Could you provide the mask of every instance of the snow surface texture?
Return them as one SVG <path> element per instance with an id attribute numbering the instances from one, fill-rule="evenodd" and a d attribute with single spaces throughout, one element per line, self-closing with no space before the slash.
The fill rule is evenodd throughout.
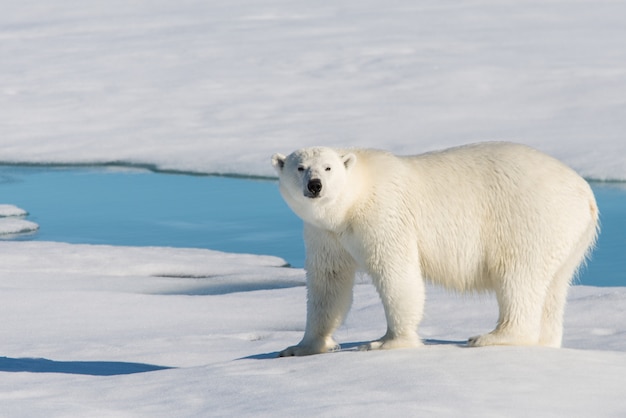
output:
<path id="1" fill-rule="evenodd" d="M 513 140 L 534 146 L 567 162 L 588 178 L 626 180 L 626 95 L 626 3 L 611 1 L 373 1 L 339 0 L 327 3 L 274 0 L 246 1 L 57 1 L 6 0 L 0 14 L 0 162 L 81 163 L 120 161 L 186 171 L 272 175 L 268 156 L 308 145 L 369 146 L 410 154 L 481 140 Z M 305 318 L 304 271 L 282 267 L 283 259 L 182 249 L 105 247 L 48 243 L 0 242 L 0 372 L 0 414 L 7 416 L 377 416 L 384 415 L 465 416 L 624 416 L 626 409 L 623 380 L 626 373 L 626 289 L 573 286 L 566 314 L 564 348 L 464 348 L 464 339 L 491 329 L 498 315 L 493 297 L 455 296 L 430 288 L 421 333 L 428 343 L 424 349 L 353 353 L 354 346 L 384 334 L 384 314 L 374 289 L 364 277 L 355 288 L 355 304 L 337 335 L 346 352 L 302 358 L 274 359 L 277 351 L 301 339 Z"/>
<path id="2" fill-rule="evenodd" d="M 28 215 L 26 211 L 14 205 L 6 204 L 0 204 L 0 218 L 7 217 L 23 216 Z"/>
<path id="3" fill-rule="evenodd" d="M 600 179 L 626 179 L 626 94 L 626 2 L 608 0 L 554 1 L 473 1 L 455 2 L 392 0 L 340 0 L 329 2 L 199 0 L 134 2 L 123 0 L 95 0 L 86 4 L 67 1 L 6 0 L 0 15 L 0 127 L 0 162 L 92 162 L 119 161 L 152 164 L 164 169 L 274 176 L 268 161 L 271 154 L 311 145 L 377 147 L 407 155 L 482 140 L 512 140 L 534 146 L 568 163 L 585 176 Z"/>
<path id="4" fill-rule="evenodd" d="M 349 318 L 336 335 L 346 351 L 303 358 L 276 358 L 277 351 L 300 340 L 305 320 L 304 271 L 282 267 L 283 260 L 273 257 L 234 255 L 204 250 L 96 246 L 33 242 L 1 242 L 0 247 L 0 308 L 2 345 L 0 390 L 3 416 L 366 416 L 427 414 L 431 416 L 555 416 L 616 416 L 626 411 L 623 382 L 626 371 L 626 323 L 626 288 L 573 287 L 567 310 L 564 349 L 505 347 L 474 349 L 464 347 L 466 337 L 490 330 L 497 317 L 497 306 L 490 296 L 455 296 L 435 288 L 428 289 L 428 300 L 421 332 L 428 345 L 421 349 L 371 352 L 355 352 L 358 343 L 381 336 L 385 328 L 384 312 L 372 284 L 362 277 L 355 288 L 355 302 Z"/>
<path id="5" fill-rule="evenodd" d="M 33 222 L 22 219 L 20 217 L 28 215 L 26 211 L 13 205 L 7 204 L 0 204 L 0 237 L 5 238 L 25 233 L 35 232 L 39 227 L 39 225 Z"/>
<path id="6" fill-rule="evenodd" d="M 22 219 L 8 218 L 0 218 L 0 235 L 4 238 L 21 234 L 33 232 L 39 229 L 39 225 L 33 222 Z"/>

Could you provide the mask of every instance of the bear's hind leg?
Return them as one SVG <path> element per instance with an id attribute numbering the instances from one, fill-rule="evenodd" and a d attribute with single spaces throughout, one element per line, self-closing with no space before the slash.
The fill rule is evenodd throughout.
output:
<path id="1" fill-rule="evenodd" d="M 544 346 L 557 348 L 561 347 L 563 332 L 563 321 L 564 311 L 569 285 L 569 281 L 572 275 L 566 275 L 569 277 L 564 277 L 557 275 L 551 283 L 546 296 L 541 321 L 541 332 L 539 340 L 539 344 Z"/>
<path id="2" fill-rule="evenodd" d="M 569 286 L 579 267 L 584 261 L 587 254 L 593 246 L 597 235 L 597 208 L 594 203 L 590 204 L 592 217 L 585 231 L 556 273 L 549 287 L 543 309 L 541 328 L 541 332 L 539 344 L 550 347 L 561 348 L 563 332 L 563 319 Z"/>
<path id="3" fill-rule="evenodd" d="M 540 283 L 530 283 L 527 277 L 537 277 L 536 274 L 516 277 L 509 277 L 504 280 L 501 288 L 495 290 L 499 307 L 499 316 L 498 323 L 495 329 L 489 333 L 473 337 L 468 340 L 468 345 L 473 347 L 497 345 L 536 345 L 539 341 L 541 329 L 541 321 L 546 291 L 545 287 Z"/>
<path id="4" fill-rule="evenodd" d="M 561 347 L 563 332 L 563 319 L 569 286 L 578 268 L 584 259 L 585 253 L 589 244 L 585 240 L 580 247 L 573 251 L 556 273 L 548 289 L 543 308 L 541 327 L 541 333 L 539 341 L 540 345 L 557 348 Z"/>

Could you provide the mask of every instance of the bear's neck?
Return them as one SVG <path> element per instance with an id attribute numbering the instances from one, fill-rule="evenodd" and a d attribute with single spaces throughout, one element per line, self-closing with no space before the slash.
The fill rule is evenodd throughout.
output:
<path id="1" fill-rule="evenodd" d="M 343 229 L 347 212 L 346 209 L 339 208 L 334 204 L 330 204 L 326 205 L 322 204 L 318 204 L 300 208 L 294 211 L 303 219 L 303 221 L 315 227 L 333 232 L 337 232 Z"/>

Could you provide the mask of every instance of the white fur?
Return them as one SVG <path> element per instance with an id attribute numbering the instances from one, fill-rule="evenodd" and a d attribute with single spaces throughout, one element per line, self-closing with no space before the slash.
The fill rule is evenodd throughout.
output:
<path id="1" fill-rule="evenodd" d="M 508 143 L 481 143 L 416 156 L 400 157 L 379 150 L 315 148 L 300 149 L 287 156 L 277 154 L 271 159 L 279 175 L 281 194 L 294 212 L 304 220 L 308 300 L 306 330 L 301 343 L 281 351 L 280 356 L 316 354 L 333 350 L 337 345 L 331 336 L 350 308 L 355 271 L 360 268 L 371 276 L 383 302 L 387 323 L 387 332 L 381 339 L 367 344 L 366 349 L 413 347 L 422 344 L 416 332 L 424 306 L 424 279 L 458 291 L 494 291 L 497 297 L 500 312 L 497 326 L 492 332 L 468 339 L 471 346 L 500 345 L 542 345 L 556 347 L 561 345 L 563 312 L 569 283 L 595 241 L 598 225 L 598 210 L 590 186 L 571 169 L 551 157 L 525 146 Z M 313 181 L 322 184 L 318 195 L 312 197 Z"/>

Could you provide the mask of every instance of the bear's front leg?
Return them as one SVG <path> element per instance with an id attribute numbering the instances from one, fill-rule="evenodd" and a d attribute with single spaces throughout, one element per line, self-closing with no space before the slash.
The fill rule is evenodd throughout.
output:
<path id="1" fill-rule="evenodd" d="M 381 339 L 371 342 L 360 347 L 361 350 L 408 348 L 419 347 L 423 344 L 417 333 L 417 329 L 422 317 L 425 295 L 424 283 L 417 262 L 411 263 L 412 254 L 405 257 L 399 258 L 394 262 L 394 257 L 390 256 L 386 260 L 370 265 L 370 274 L 383 303 L 387 324 L 387 332 Z"/>
<path id="2" fill-rule="evenodd" d="M 356 266 L 353 258 L 341 245 L 334 234 L 305 224 L 305 240 L 307 251 L 305 266 L 307 271 L 307 320 L 304 336 L 298 344 L 287 348 L 279 353 L 279 357 L 312 355 L 336 350 L 340 346 L 332 339 L 332 334 L 342 323 L 352 303 L 352 295 Z"/>

